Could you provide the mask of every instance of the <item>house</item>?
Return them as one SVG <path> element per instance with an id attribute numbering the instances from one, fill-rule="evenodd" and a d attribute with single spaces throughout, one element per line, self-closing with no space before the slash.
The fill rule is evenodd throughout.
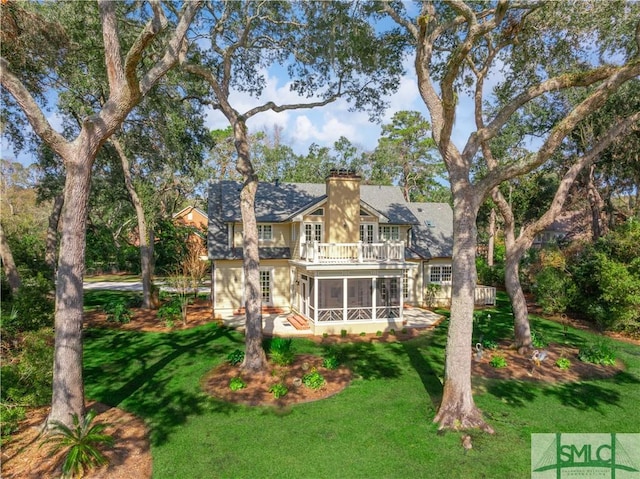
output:
<path id="1" fill-rule="evenodd" d="M 194 206 L 187 206 L 173 215 L 173 219 L 176 223 L 195 228 L 196 230 L 203 231 L 207 228 L 208 220 L 207 215 L 205 212 Z"/>
<path id="2" fill-rule="evenodd" d="M 173 215 L 172 217 L 174 224 L 188 227 L 192 230 L 187 239 L 187 243 L 198 251 L 203 261 L 208 259 L 204 245 L 204 232 L 207 228 L 208 222 L 207 214 L 205 212 L 194 206 L 187 206 Z"/>
<path id="3" fill-rule="evenodd" d="M 314 334 L 335 333 L 344 330 L 355 333 L 402 328 L 404 308 L 414 306 L 425 306 L 434 300 L 445 301 L 450 294 L 453 217 L 450 205 L 441 203 L 411 203 L 406 201 L 399 187 L 361 185 L 361 178 L 351 170 L 332 170 L 325 183 L 261 183 L 257 190 L 255 207 L 258 229 L 262 306 L 294 313 L 306 321 Z M 210 185 L 208 216 L 208 254 L 212 264 L 212 298 L 216 314 L 225 315 L 243 306 L 242 225 L 239 203 L 240 182 L 222 181 Z M 432 292 L 429 283 L 440 286 L 435 298 L 429 296 Z"/>

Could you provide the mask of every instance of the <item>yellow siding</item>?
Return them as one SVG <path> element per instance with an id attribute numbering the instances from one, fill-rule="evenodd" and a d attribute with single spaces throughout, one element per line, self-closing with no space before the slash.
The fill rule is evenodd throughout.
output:
<path id="1" fill-rule="evenodd" d="M 234 310 L 242 306 L 243 278 L 242 265 L 242 261 L 238 260 L 228 261 L 216 261 L 215 278 L 216 286 L 215 293 L 216 301 L 215 310 Z"/>
<path id="2" fill-rule="evenodd" d="M 273 239 L 271 240 L 260 240 L 259 245 L 261 247 L 290 247 L 291 241 L 291 224 L 289 223 L 284 224 L 280 223 L 271 224 Z M 242 224 L 238 223 L 235 226 L 235 230 L 233 240 L 233 246 L 240 249 L 242 246 L 243 231 Z"/>
<path id="3" fill-rule="evenodd" d="M 243 298 L 244 278 L 241 260 L 220 260 L 216 262 L 215 278 L 216 276 L 216 289 L 215 293 L 216 301 L 215 310 L 223 312 L 235 310 L 243 306 Z M 272 301 L 274 306 L 289 310 L 290 281 L 288 260 L 262 260 L 260 264 L 260 269 L 267 269 L 272 271 Z"/>

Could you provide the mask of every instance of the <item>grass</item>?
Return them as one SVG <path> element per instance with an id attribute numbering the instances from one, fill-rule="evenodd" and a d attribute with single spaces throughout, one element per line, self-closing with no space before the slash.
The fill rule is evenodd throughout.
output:
<path id="1" fill-rule="evenodd" d="M 426 471 L 432 477 L 470 477 L 513 478 L 530 477 L 530 456 L 531 432 L 638 432 L 640 419 L 640 347 L 615 341 L 618 357 L 627 364 L 627 370 L 611 379 L 560 385 L 547 385 L 528 382 L 474 379 L 475 400 L 497 432 L 492 436 L 472 430 L 474 448 L 466 455 L 460 444 L 460 433 L 437 434 L 437 427 L 432 421 L 441 396 L 447 321 L 434 330 L 407 342 L 341 344 L 339 353 L 357 376 L 345 391 L 327 400 L 280 409 L 234 405 L 212 399 L 201 392 L 200 381 L 207 372 L 238 348 L 243 349 L 243 338 L 235 332 L 212 324 L 193 329 L 163 334 L 100 330 L 87 330 L 85 346 L 86 394 L 91 398 L 117 406 L 144 418 L 150 427 L 154 478 L 193 477 L 296 478 L 424 477 Z M 565 342 L 579 347 L 595 339 L 595 334 L 571 329 L 564 333 L 562 325 L 534 317 L 532 326 L 552 342 Z M 492 320 L 476 325 L 498 340 L 510 337 L 512 317 L 504 296 L 490 312 Z M 294 340 L 297 353 L 323 353 L 322 346 L 304 339 Z"/>

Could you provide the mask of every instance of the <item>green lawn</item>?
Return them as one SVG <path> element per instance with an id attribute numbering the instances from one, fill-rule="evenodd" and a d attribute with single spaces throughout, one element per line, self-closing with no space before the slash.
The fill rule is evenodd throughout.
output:
<path id="1" fill-rule="evenodd" d="M 405 343 L 355 343 L 343 346 L 342 355 L 358 377 L 344 392 L 322 401 L 294 406 L 285 410 L 234 405 L 214 400 L 201 393 L 200 380 L 213 367 L 225 359 L 228 353 L 243 345 L 243 338 L 235 332 L 212 325 L 166 334 L 87 330 L 85 346 L 86 394 L 91 398 L 122 408 L 144 418 L 150 427 L 154 478 L 365 478 L 454 477 L 519 478 L 530 477 L 530 434 L 536 432 L 637 432 L 640 428 L 640 347 L 617 342 L 613 343 L 628 369 L 612 379 L 553 386 L 517 381 L 475 380 L 476 401 L 496 431 L 494 436 L 472 431 L 474 448 L 466 455 L 460 444 L 460 433 L 439 434 L 432 421 L 440 396 L 447 321 L 440 328 Z M 560 325 L 534 317 L 533 328 L 552 342 L 566 341 L 577 346 L 596 338 L 591 334 L 571 329 L 565 332 Z M 509 334 L 511 317 L 503 296 L 496 309 L 490 310 L 491 321 L 480 326 L 497 338 Z M 322 348 L 308 340 L 295 340 L 298 352 L 322 352 Z"/>

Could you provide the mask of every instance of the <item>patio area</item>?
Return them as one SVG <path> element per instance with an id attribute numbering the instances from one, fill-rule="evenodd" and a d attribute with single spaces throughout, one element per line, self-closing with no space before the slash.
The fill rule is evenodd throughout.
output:
<path id="1" fill-rule="evenodd" d="M 297 337 L 312 336 L 311 330 L 298 330 L 289 322 L 288 318 L 291 314 L 263 314 L 263 331 L 266 335 L 284 337 Z M 403 319 L 406 323 L 403 327 L 410 329 L 424 329 L 433 326 L 442 320 L 443 316 L 422 308 L 412 307 L 403 309 Z M 245 315 L 229 315 L 222 318 L 223 323 L 227 326 L 242 330 L 245 324 Z"/>

